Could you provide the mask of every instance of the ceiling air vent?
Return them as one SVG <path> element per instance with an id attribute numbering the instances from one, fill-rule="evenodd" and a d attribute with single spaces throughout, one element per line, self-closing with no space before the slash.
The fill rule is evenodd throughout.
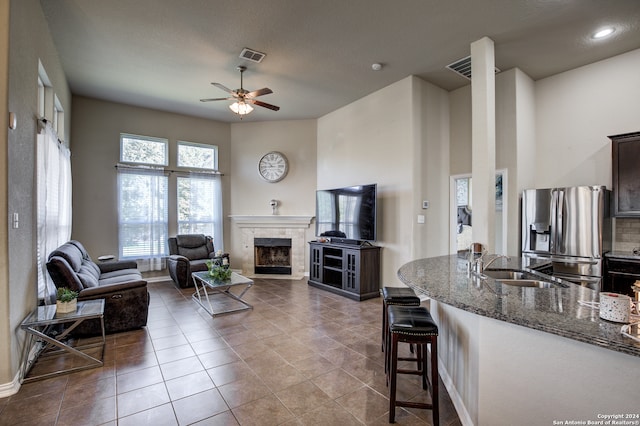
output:
<path id="1" fill-rule="evenodd" d="M 469 80 L 471 80 L 471 56 L 466 57 L 451 63 L 445 67 Z M 500 72 L 499 68 L 495 68 L 495 72 L 496 74 Z"/>
<path id="2" fill-rule="evenodd" d="M 248 60 L 253 62 L 260 63 L 266 55 L 267 54 L 263 53 L 247 48 L 244 48 L 241 52 L 239 56 L 240 58 Z"/>

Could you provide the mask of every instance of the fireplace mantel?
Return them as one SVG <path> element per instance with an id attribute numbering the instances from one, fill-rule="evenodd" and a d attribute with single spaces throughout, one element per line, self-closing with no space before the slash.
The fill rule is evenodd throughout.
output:
<path id="1" fill-rule="evenodd" d="M 309 227 L 314 216 L 276 215 L 230 215 L 230 219 L 237 224 L 238 227 L 243 228 L 307 228 Z"/>

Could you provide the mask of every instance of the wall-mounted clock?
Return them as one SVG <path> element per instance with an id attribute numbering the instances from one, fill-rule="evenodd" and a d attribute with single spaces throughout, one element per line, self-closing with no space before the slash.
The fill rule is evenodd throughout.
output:
<path id="1" fill-rule="evenodd" d="M 278 182 L 285 178 L 288 172 L 288 161 L 286 157 L 283 153 L 277 151 L 273 151 L 265 154 L 259 161 L 258 166 L 258 170 L 262 178 L 269 182 L 273 183 Z"/>

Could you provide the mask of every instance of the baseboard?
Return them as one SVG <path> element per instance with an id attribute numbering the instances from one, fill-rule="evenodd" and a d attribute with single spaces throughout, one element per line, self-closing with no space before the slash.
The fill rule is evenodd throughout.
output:
<path id="1" fill-rule="evenodd" d="M 4 398 L 16 394 L 19 390 L 21 385 L 20 382 L 20 371 L 18 371 L 15 376 L 12 382 L 3 384 L 0 384 L 0 398 Z"/>
<path id="2" fill-rule="evenodd" d="M 449 374 L 440 359 L 438 361 L 438 372 L 446 389 L 455 408 L 462 425 L 467 426 L 475 426 L 467 410 L 461 397 L 457 391 Z"/>
<path id="3" fill-rule="evenodd" d="M 161 282 L 169 280 L 171 280 L 171 277 L 167 275 L 168 276 L 158 276 L 146 278 L 142 278 L 149 283 Z"/>

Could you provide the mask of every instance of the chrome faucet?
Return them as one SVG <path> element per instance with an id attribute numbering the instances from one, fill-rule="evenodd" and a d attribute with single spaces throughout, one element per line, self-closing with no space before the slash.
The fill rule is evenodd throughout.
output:
<path id="1" fill-rule="evenodd" d="M 485 255 L 480 256 L 475 262 L 474 267 L 475 265 L 475 272 L 482 274 L 486 268 L 487 268 L 498 259 L 503 258 L 507 260 L 507 261 L 511 260 L 509 256 L 498 254 L 494 254 L 496 255 L 485 264 L 484 261 L 484 257 Z"/>

